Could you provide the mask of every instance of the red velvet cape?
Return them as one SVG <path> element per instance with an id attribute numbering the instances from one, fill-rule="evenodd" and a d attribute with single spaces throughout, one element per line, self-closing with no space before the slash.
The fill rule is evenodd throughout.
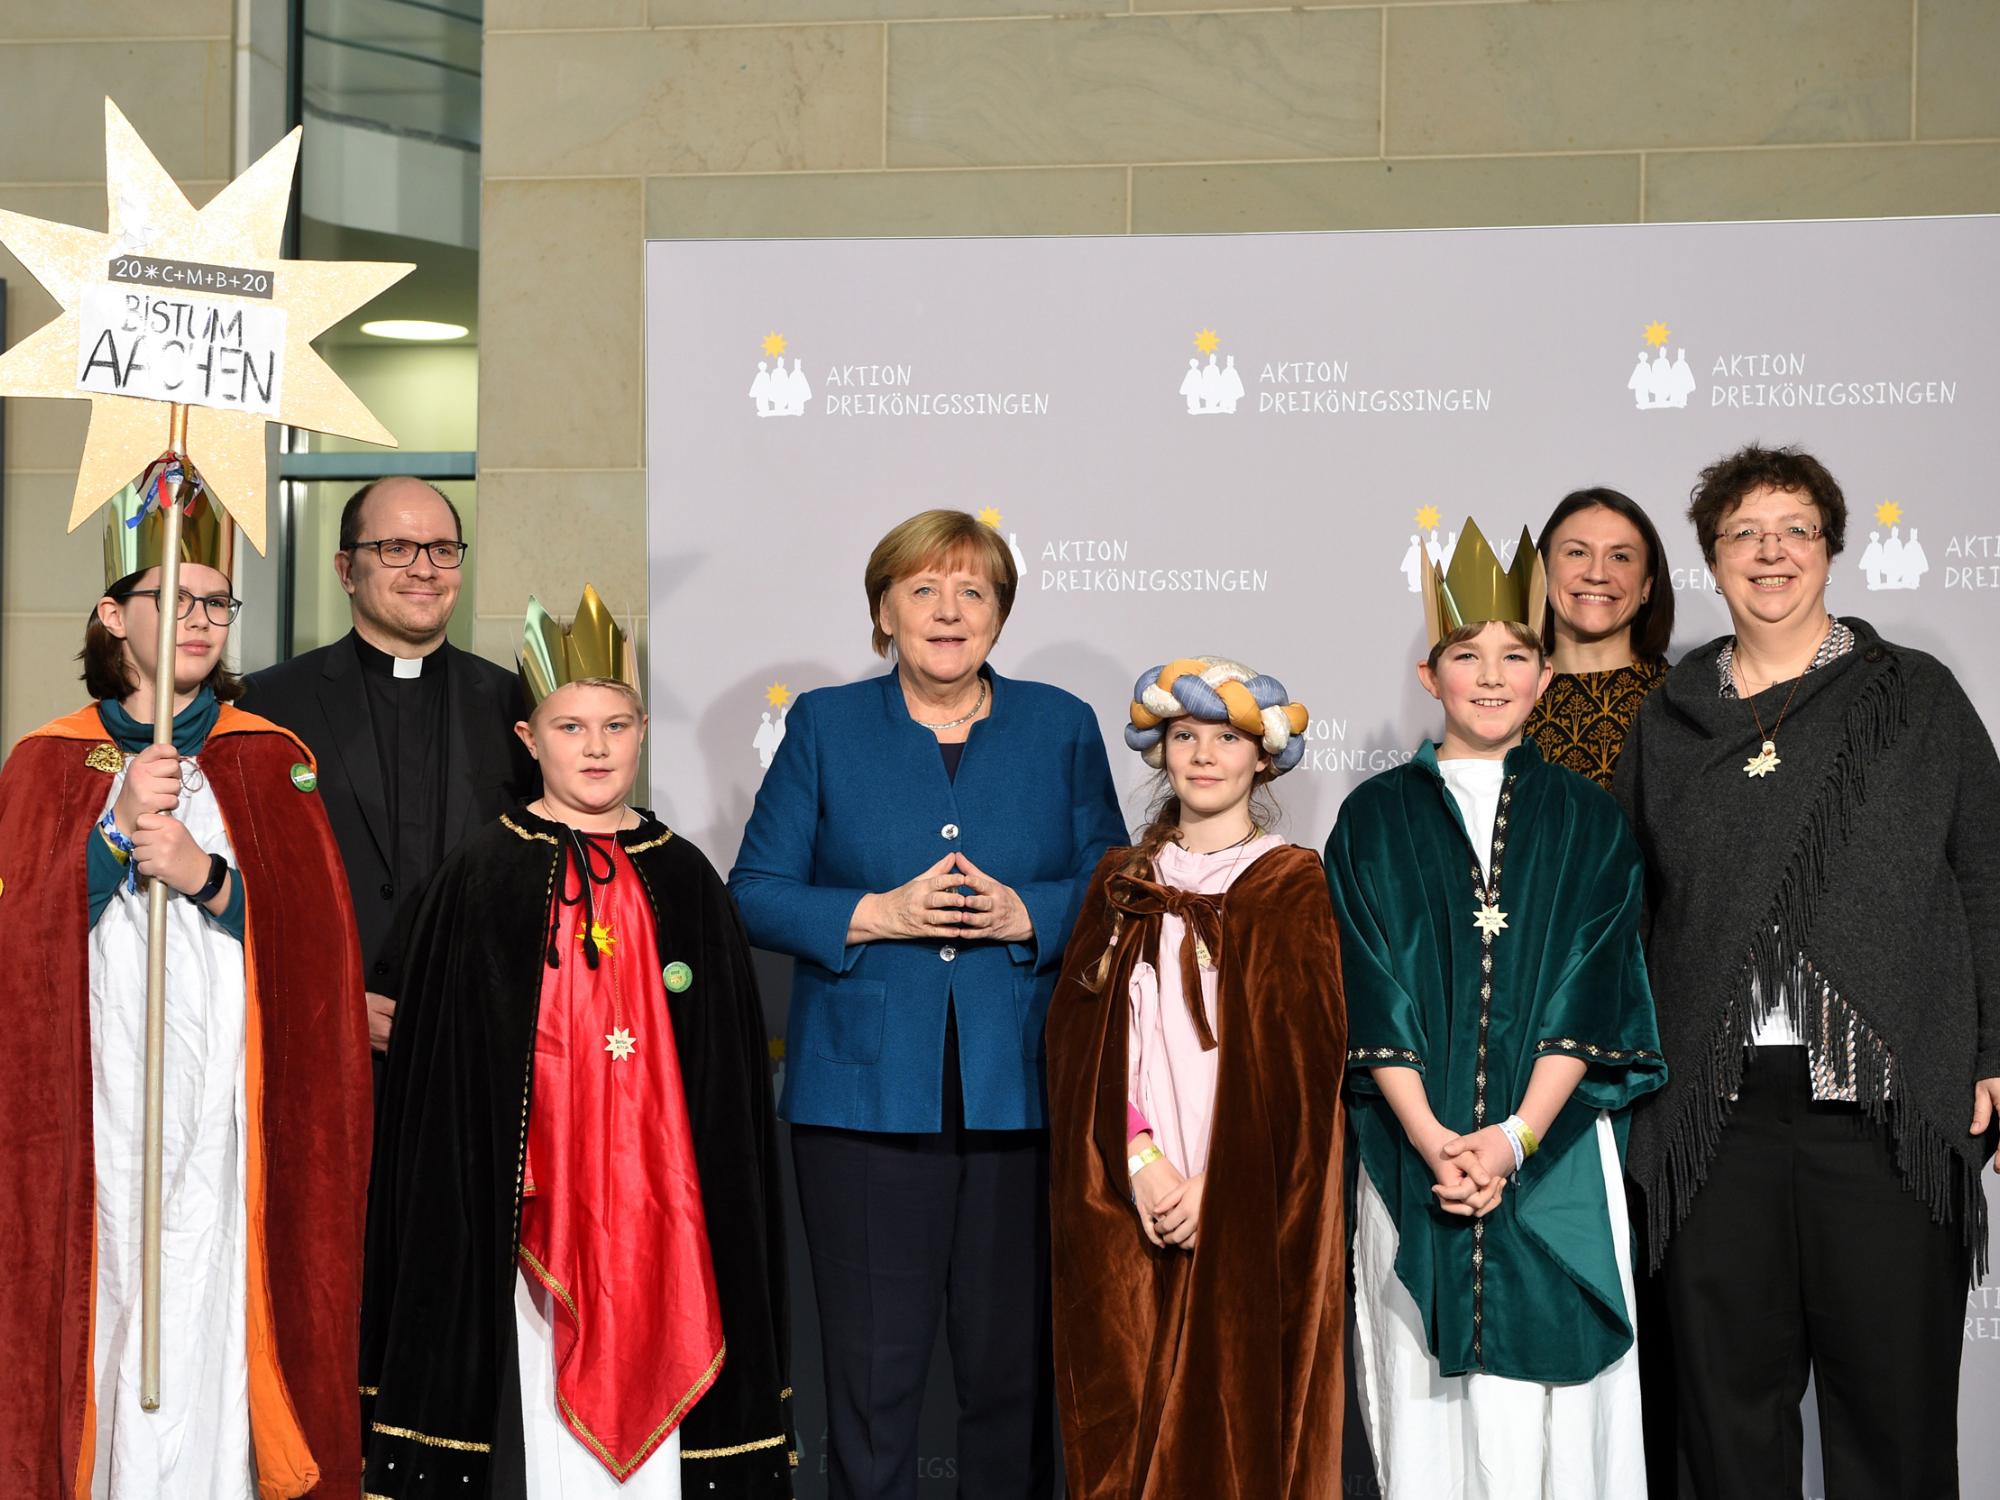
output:
<path id="1" fill-rule="evenodd" d="M 1321 864 L 1312 851 L 1287 844 L 1253 861 L 1223 896 L 1216 1017 L 1220 1057 L 1197 1250 L 1156 1249 L 1144 1238 L 1130 1197 L 1126 1164 L 1129 978 L 1157 916 L 1125 922 L 1105 985 L 1095 994 L 1082 983 L 1104 953 L 1113 927 L 1106 886 L 1130 852 L 1116 848 L 1097 867 L 1047 1020 L 1057 1390 L 1070 1500 L 1318 1500 L 1339 1491 L 1343 1408 L 1342 1352 L 1346 1255 L 1339 1097 L 1347 1043 L 1337 930 Z"/>
<path id="2" fill-rule="evenodd" d="M 245 884 L 248 1029 L 251 1409 L 261 1500 L 304 1496 L 360 1500 L 358 1320 L 371 1109 L 367 1034 L 359 953 L 343 869 L 317 796 L 295 788 L 291 769 L 312 760 L 302 744 L 269 722 L 225 706 L 198 760 L 217 796 Z M 0 1153 L 0 1221 L 10 1230 L 0 1306 L 0 1495 L 88 1500 L 95 1434 L 92 1337 L 95 1237 L 86 852 L 117 762 L 94 707 L 46 725 L 17 745 L 0 771 L 0 927 L 6 934 L 7 964 L 0 972 L 0 1033 L 8 1049 L 8 1127 Z"/>

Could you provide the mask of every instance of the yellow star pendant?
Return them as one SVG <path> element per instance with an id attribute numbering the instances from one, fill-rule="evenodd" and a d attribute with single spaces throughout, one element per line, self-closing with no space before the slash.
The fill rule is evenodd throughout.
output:
<path id="1" fill-rule="evenodd" d="M 1474 915 L 1473 919 L 1483 935 L 1492 936 L 1507 928 L 1506 914 L 1498 908 L 1496 903 L 1489 902 L 1482 905 Z"/>
<path id="2" fill-rule="evenodd" d="M 600 952 L 609 954 L 613 951 L 616 940 L 610 924 L 593 920 L 590 925 L 589 934 Z M 576 940 L 580 946 L 584 941 L 585 932 L 579 927 Z"/>
<path id="3" fill-rule="evenodd" d="M 392 447 L 396 441 L 310 346 L 312 340 L 414 268 L 396 263 L 286 261 L 279 257 L 301 133 L 297 128 L 197 211 L 112 101 L 105 101 L 108 216 L 106 234 L 0 210 L 0 239 L 62 308 L 60 315 L 0 355 L 0 395 L 88 399 L 93 409 L 85 449 L 80 460 L 69 527 L 72 531 L 158 457 L 169 443 L 170 408 L 162 401 L 83 390 L 78 382 L 81 309 L 87 290 L 109 284 L 113 257 L 139 257 L 230 266 L 269 274 L 269 305 L 285 312 L 282 395 L 274 415 L 194 404 L 188 411 L 187 452 L 212 493 L 259 551 L 264 551 L 266 475 L 265 425 L 274 420 Z"/>
<path id="4" fill-rule="evenodd" d="M 624 1060 L 632 1055 L 636 1050 L 636 1041 L 632 1033 L 628 1028 L 618 1027 L 606 1036 L 606 1045 L 604 1050 L 610 1053 L 614 1062 Z"/>

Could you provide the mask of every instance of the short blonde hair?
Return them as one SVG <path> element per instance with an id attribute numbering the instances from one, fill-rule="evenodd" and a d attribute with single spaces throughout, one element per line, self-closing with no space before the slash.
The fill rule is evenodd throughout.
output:
<path id="1" fill-rule="evenodd" d="M 1017 591 L 1018 575 L 1011 550 L 997 530 L 966 511 L 934 508 L 904 520 L 883 536 L 869 555 L 864 577 L 872 628 L 872 646 L 878 656 L 888 656 L 892 640 L 880 625 L 881 603 L 895 581 L 963 558 L 975 572 L 983 568 L 993 583 L 1000 625 L 1004 627 Z"/>
<path id="2" fill-rule="evenodd" d="M 563 688 L 571 686 L 599 687 L 609 689 L 623 696 L 637 716 L 645 718 L 646 712 L 642 696 L 632 684 L 618 678 L 608 677 L 583 677 L 560 684 L 556 689 L 531 708 L 528 718 L 531 723 L 546 704 Z"/>

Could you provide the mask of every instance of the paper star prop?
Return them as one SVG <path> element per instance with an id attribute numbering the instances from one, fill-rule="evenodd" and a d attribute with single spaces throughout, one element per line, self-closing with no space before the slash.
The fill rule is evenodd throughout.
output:
<path id="1" fill-rule="evenodd" d="M 616 939 L 610 924 L 593 920 L 589 926 L 589 937 L 599 951 L 608 954 L 612 952 L 615 945 Z M 580 926 L 575 939 L 580 946 L 584 943 L 586 935 L 583 929 Z"/>
<path id="2" fill-rule="evenodd" d="M 284 327 L 275 403 L 269 413 L 188 400 L 187 456 L 253 547 L 264 550 L 266 474 L 264 424 L 275 421 L 394 447 L 395 440 L 308 344 L 314 338 L 415 268 L 402 263 L 284 261 L 279 254 L 302 130 L 296 129 L 197 212 L 110 98 L 105 105 L 109 229 L 104 234 L 0 210 L 0 239 L 61 306 L 61 315 L 0 356 L 0 395 L 90 399 L 92 414 L 69 522 L 72 531 L 161 454 L 168 444 L 170 401 L 82 389 L 84 305 L 93 288 L 152 294 L 224 311 L 282 312 Z M 267 294 L 238 295 L 182 282 L 169 289 L 157 262 L 266 274 Z M 141 268 L 113 278 L 114 258 L 136 256 L 155 266 L 152 280 Z"/>
<path id="3" fill-rule="evenodd" d="M 1474 916 L 1475 923 L 1483 935 L 1495 935 L 1507 927 L 1506 914 L 1493 903 L 1488 903 L 1481 906 Z"/>
<path id="4" fill-rule="evenodd" d="M 610 1053 L 614 1062 L 628 1059 L 636 1050 L 636 1041 L 631 1031 L 620 1026 L 606 1036 L 606 1045 L 604 1050 Z"/>

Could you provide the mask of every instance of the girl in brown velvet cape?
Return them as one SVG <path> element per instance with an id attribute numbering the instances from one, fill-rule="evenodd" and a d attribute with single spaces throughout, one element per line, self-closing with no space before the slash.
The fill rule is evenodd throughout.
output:
<path id="1" fill-rule="evenodd" d="M 1295 1500 L 1334 1494 L 1339 1482 L 1345 1234 L 1338 1102 L 1346 1035 L 1335 922 L 1317 855 L 1267 835 L 1253 814 L 1252 795 L 1300 758 L 1306 714 L 1275 681 L 1214 657 L 1177 660 L 1139 679 L 1126 738 L 1170 782 L 1169 794 L 1135 847 L 1107 853 L 1094 875 L 1047 1022 L 1057 1383 L 1069 1494 L 1076 1500 L 1178 1500 L 1183 1497 Z"/>

